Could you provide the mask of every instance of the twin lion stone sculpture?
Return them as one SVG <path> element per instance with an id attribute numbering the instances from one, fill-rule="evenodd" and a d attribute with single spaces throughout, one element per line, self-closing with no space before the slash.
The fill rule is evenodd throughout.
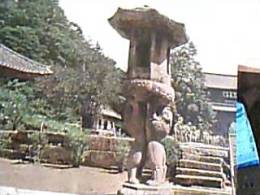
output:
<path id="1" fill-rule="evenodd" d="M 139 183 L 139 179 L 141 176 L 142 170 L 145 164 L 152 169 L 152 179 L 145 182 L 149 185 L 158 185 L 165 182 L 167 168 L 166 163 L 166 155 L 164 147 L 161 143 L 162 139 L 168 135 L 172 126 L 173 113 L 174 91 L 171 87 L 155 81 L 147 80 L 135 80 L 128 82 L 126 87 L 128 96 L 124 114 L 125 118 L 125 127 L 127 130 L 135 140 L 131 149 L 128 161 L 128 178 L 129 182 L 135 184 Z"/>

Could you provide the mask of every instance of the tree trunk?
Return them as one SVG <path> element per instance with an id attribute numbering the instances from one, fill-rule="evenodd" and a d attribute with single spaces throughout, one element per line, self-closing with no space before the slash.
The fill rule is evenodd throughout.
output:
<path id="1" fill-rule="evenodd" d="M 91 106 L 91 102 L 88 101 L 84 101 L 86 102 L 81 106 L 81 110 L 82 124 L 82 128 L 93 128 L 94 122 L 94 109 L 92 104 Z"/>

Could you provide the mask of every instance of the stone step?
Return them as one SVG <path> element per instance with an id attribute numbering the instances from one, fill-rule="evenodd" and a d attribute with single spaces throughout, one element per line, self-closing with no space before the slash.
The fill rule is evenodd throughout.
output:
<path id="1" fill-rule="evenodd" d="M 166 181 L 166 183 L 156 186 L 151 186 L 144 184 L 134 184 L 124 183 L 121 189 L 116 193 L 119 195 L 172 195 L 172 190 L 173 186 L 171 183 L 167 183 Z"/>
<path id="2" fill-rule="evenodd" d="M 187 168 L 197 169 L 204 170 L 215 171 L 223 173 L 222 172 L 222 168 L 221 164 L 213 163 L 203 162 L 192 160 L 182 159 L 178 161 L 180 162 L 179 163 L 178 167 Z"/>
<path id="3" fill-rule="evenodd" d="M 232 195 L 232 189 L 231 187 L 219 188 L 215 188 L 199 186 L 193 186 L 193 187 L 178 185 L 174 185 L 172 189 L 173 189 L 173 193 L 171 194 L 178 195 Z"/>
<path id="4" fill-rule="evenodd" d="M 196 155 L 191 153 L 185 152 L 184 153 L 183 151 L 182 156 L 183 159 L 194 160 L 202 162 L 216 163 L 219 164 L 223 163 L 224 160 L 222 159 L 224 158 L 211 156 L 206 156 Z"/>
<path id="5" fill-rule="evenodd" d="M 187 168 L 177 167 L 176 172 L 178 173 L 176 174 L 186 175 L 201 176 L 212 177 L 224 179 L 225 176 L 220 172 L 214 171 L 203 170 L 197 169 Z"/>
<path id="6" fill-rule="evenodd" d="M 221 188 L 222 186 L 222 179 L 214 177 L 199 176 L 187 175 L 176 175 L 175 180 L 176 183 L 181 185 L 190 186 L 197 186 L 212 187 Z"/>
<path id="7" fill-rule="evenodd" d="M 196 161 L 205 162 L 221 164 L 222 165 L 225 172 L 229 172 L 230 168 L 230 166 L 224 159 L 220 157 L 210 156 L 204 156 L 197 154 L 196 155 L 188 152 L 183 152 L 182 155 L 182 159 L 194 160 Z"/>
<path id="8" fill-rule="evenodd" d="M 180 147 L 189 147 L 196 148 L 209 149 L 220 150 L 225 151 L 229 151 L 229 147 L 217 146 L 218 145 L 207 144 L 195 142 L 183 142 L 185 143 L 180 143 Z"/>
<path id="9" fill-rule="evenodd" d="M 228 155 L 229 151 L 227 150 L 223 150 L 211 148 L 204 148 L 190 147 L 185 145 L 180 147 L 181 149 L 181 151 L 190 153 L 191 154 L 206 156 L 212 156 L 224 158 L 228 158 Z"/>
<path id="10" fill-rule="evenodd" d="M 224 158 L 228 158 L 228 153 L 227 151 L 223 151 L 217 150 L 216 151 L 211 149 L 206 149 L 190 148 L 181 148 L 181 149 L 182 152 L 186 152 L 197 155 L 208 156 L 212 156 Z"/>

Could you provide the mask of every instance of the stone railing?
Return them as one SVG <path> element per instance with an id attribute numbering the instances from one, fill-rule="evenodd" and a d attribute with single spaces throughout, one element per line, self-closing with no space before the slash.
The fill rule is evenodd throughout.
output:
<path id="1" fill-rule="evenodd" d="M 224 146 L 227 146 L 229 141 L 222 136 L 218 135 L 213 135 L 206 131 L 202 132 L 200 132 L 202 131 L 197 129 L 191 130 L 193 129 L 181 130 L 176 130 L 176 128 L 173 135 L 178 142 L 192 142 L 208 144 Z"/>

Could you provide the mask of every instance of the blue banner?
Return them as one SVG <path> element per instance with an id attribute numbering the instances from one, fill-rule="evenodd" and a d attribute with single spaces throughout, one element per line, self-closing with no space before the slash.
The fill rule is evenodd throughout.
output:
<path id="1" fill-rule="evenodd" d="M 259 164 L 259 159 L 255 142 L 252 130 L 250 123 L 247 117 L 247 114 L 245 108 L 243 104 L 239 102 L 237 102 L 236 107 L 236 159 L 237 169 L 241 168 L 246 167 L 257 165 Z"/>

